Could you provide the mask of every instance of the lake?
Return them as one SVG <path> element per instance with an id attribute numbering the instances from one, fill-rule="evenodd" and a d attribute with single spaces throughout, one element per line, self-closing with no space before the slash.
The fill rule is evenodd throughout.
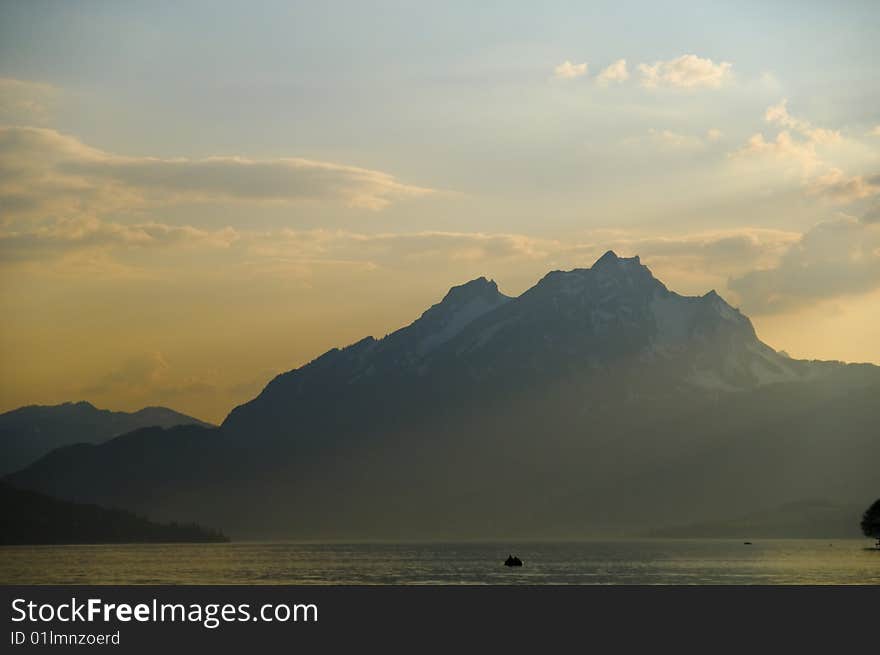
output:
<path id="1" fill-rule="evenodd" d="M 631 540 L 552 543 L 491 543 L 355 544 L 261 543 L 38 546 L 0 548 L 0 582 L 7 584 L 369 584 L 523 584 L 880 584 L 880 551 L 873 551 L 869 540 L 756 540 L 752 546 L 729 540 Z M 501 564 L 510 552 L 524 560 L 524 567 L 510 570 Z"/>

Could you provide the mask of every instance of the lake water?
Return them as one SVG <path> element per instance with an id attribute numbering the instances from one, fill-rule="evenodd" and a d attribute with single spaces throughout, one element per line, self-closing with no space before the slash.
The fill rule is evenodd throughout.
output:
<path id="1" fill-rule="evenodd" d="M 772 540 L 746 545 L 739 541 L 703 540 L 653 540 L 645 541 L 593 541 L 572 543 L 358 544 L 250 543 L 0 547 L 0 582 L 10 584 L 478 584 L 880 584 L 880 551 L 871 550 L 869 540 Z M 501 564 L 509 552 L 518 555 L 526 564 L 520 569 L 508 569 Z"/>

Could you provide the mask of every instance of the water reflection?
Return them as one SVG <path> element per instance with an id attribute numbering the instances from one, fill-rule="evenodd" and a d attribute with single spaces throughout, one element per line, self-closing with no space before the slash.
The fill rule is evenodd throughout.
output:
<path id="1" fill-rule="evenodd" d="M 0 547 L 0 580 L 7 584 L 618 584 L 880 584 L 880 552 L 872 552 L 865 541 L 774 540 L 745 545 L 740 541 L 597 541 L 566 543 L 373 544 L 325 544 L 259 543 Z M 525 561 L 525 566 L 513 569 L 503 566 L 504 558 L 512 551 Z"/>

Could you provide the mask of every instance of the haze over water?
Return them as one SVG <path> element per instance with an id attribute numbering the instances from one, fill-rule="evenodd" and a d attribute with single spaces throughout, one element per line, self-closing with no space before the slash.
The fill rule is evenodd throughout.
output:
<path id="1" fill-rule="evenodd" d="M 868 540 L 759 540 L 750 545 L 730 540 L 632 540 L 553 543 L 320 544 L 268 543 L 40 546 L 0 548 L 0 580 L 6 584 L 312 584 L 322 585 L 419 584 L 869 584 L 880 584 L 880 551 L 872 551 Z M 525 560 L 522 569 L 507 569 L 501 564 L 510 551 Z"/>

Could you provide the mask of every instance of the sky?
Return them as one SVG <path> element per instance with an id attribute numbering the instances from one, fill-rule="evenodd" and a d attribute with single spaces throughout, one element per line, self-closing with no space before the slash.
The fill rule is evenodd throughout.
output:
<path id="1" fill-rule="evenodd" d="M 763 341 L 796 357 L 880 363 L 880 61 L 878 8 L 872 2 L 590 2 L 32 2 L 0 2 L 0 410 L 83 399 L 114 410 L 162 404 L 219 423 L 232 407 L 255 396 L 272 376 L 367 335 L 380 337 L 412 321 L 454 285 L 485 275 L 509 295 L 518 295 L 551 270 L 590 266 L 605 250 L 637 256 L 672 290 L 696 296 L 714 289 L 749 316 Z"/>

